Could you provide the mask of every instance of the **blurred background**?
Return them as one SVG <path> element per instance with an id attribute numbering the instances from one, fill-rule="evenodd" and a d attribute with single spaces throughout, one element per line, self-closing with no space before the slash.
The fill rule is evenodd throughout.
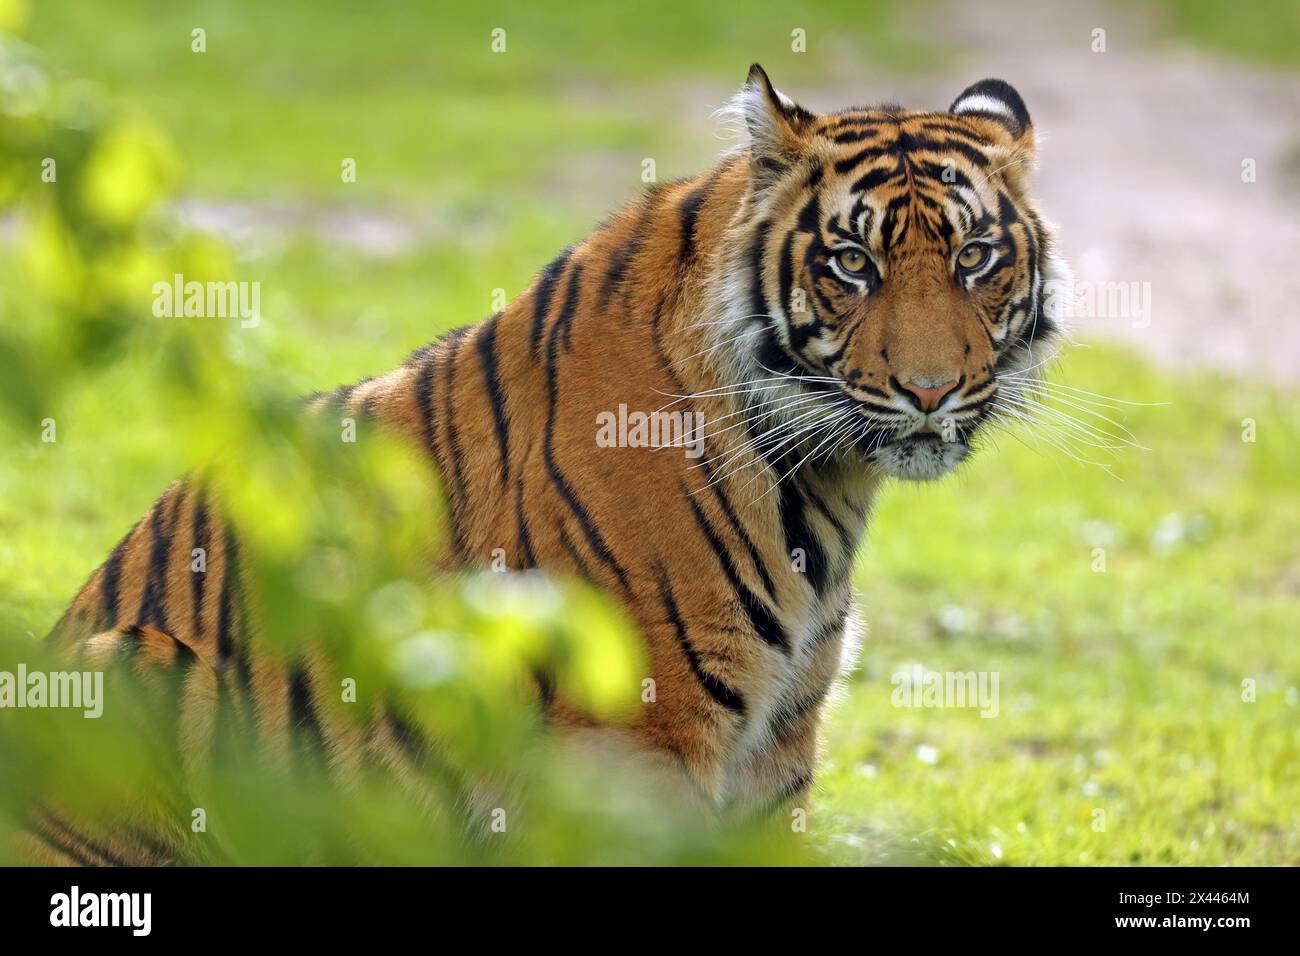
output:
<path id="1" fill-rule="evenodd" d="M 547 260 L 641 190 L 646 158 L 662 181 L 707 169 L 724 144 L 713 116 L 757 60 L 784 91 L 812 109 L 887 102 L 941 110 L 971 81 L 998 75 L 1021 90 L 1040 134 L 1039 198 L 1079 279 L 1145 289 L 1148 310 L 1078 317 L 1077 340 L 1052 379 L 1115 400 L 1104 409 L 1144 447 L 1059 449 L 1049 436 L 1008 432 L 958 476 L 938 486 L 889 488 L 873 520 L 857 580 L 870 631 L 857 669 L 827 726 L 825 760 L 805 833 L 728 845 L 666 825 L 633 801 L 607 813 L 554 779 L 530 837 L 492 855 L 433 837 L 401 796 L 382 788 L 335 800 L 232 774 L 223 782 L 227 825 L 205 858 L 217 862 L 906 862 L 988 864 L 1300 864 L 1300 502 L 1294 477 L 1300 434 L 1300 279 L 1291 260 L 1300 244 L 1300 4 L 1188 0 L 1062 5 L 1021 2 L 630 3 L 198 2 L 0 0 L 0 625 L 0 667 L 41 654 L 36 644 L 108 551 L 176 475 L 230 451 L 244 486 L 235 508 L 264 529 L 267 571 L 282 583 L 282 628 L 344 618 L 347 651 L 455 734 L 451 750 L 465 767 L 497 766 L 527 720 L 495 709 L 507 666 L 482 668 L 481 650 L 565 667 L 598 706 L 636 666 L 607 648 L 631 644 L 596 596 L 568 590 L 501 601 L 442 587 L 412 598 L 417 558 L 386 553 L 376 501 L 284 490 L 286 475 L 309 479 L 313 458 L 281 446 L 288 400 L 392 367 L 443 331 L 490 314 L 496 289 L 516 297 Z M 50 788 L 129 804 L 154 754 L 132 749 L 129 721 L 86 742 L 86 723 L 0 713 L 0 827 L 14 824 L 24 799 Z M 261 283 L 261 323 L 154 318 L 152 285 L 173 276 Z M 892 676 L 917 664 L 928 670 L 1000 674 L 1000 712 L 894 706 Z M 418 500 L 388 456 L 365 472 L 407 504 Z M 385 560 L 334 538 L 352 528 Z M 345 589 L 331 575 L 342 551 L 353 557 Z M 435 677 L 402 683 L 413 659 Z M 376 615 L 395 638 L 375 649 Z M 251 814 L 249 793 L 275 795 Z"/>

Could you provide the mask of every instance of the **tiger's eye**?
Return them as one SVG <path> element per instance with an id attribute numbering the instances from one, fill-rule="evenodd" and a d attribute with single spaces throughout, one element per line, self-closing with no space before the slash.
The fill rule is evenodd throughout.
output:
<path id="1" fill-rule="evenodd" d="M 850 273 L 859 273 L 866 269 L 868 260 L 865 254 L 859 250 L 853 249 L 845 249 L 838 253 L 837 258 L 840 265 L 844 270 Z"/>
<path id="2" fill-rule="evenodd" d="M 989 247 L 983 244 L 973 243 L 962 248 L 957 257 L 957 264 L 962 268 L 968 270 L 974 269 L 983 264 L 989 255 Z"/>

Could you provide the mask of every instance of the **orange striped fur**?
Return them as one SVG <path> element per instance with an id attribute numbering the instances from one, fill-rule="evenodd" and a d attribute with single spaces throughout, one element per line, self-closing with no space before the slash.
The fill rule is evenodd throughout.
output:
<path id="1" fill-rule="evenodd" d="M 966 456 L 999 396 L 1012 396 L 1048 357 L 1056 326 L 1044 300 L 1055 271 L 1050 235 L 1028 196 L 1034 132 L 1019 95 L 999 80 L 975 84 L 946 113 L 863 107 L 818 117 L 791 103 L 756 66 L 732 107 L 750 142 L 703 176 L 654 188 L 560 257 L 505 311 L 426 346 L 393 371 L 317 398 L 313 406 L 366 414 L 428 453 L 444 481 L 451 525 L 445 567 L 484 566 L 502 548 L 512 569 L 536 568 L 582 576 L 621 600 L 640 628 L 657 696 L 629 725 L 605 731 L 638 758 L 682 782 L 709 809 L 761 813 L 805 798 L 815 776 L 818 728 L 835 685 L 855 651 L 851 573 L 873 497 L 886 478 L 929 479 L 947 472 Z M 316 727 L 333 764 L 342 768 L 410 745 L 391 716 L 378 711 L 370 730 L 340 742 L 320 711 L 312 664 L 288 671 L 260 664 L 246 652 L 256 621 L 244 605 L 236 534 L 194 484 L 180 481 L 165 493 L 80 592 L 58 629 L 60 638 L 93 654 L 130 642 L 153 667 L 194 667 L 193 694 L 241 696 L 264 733 Z M 703 454 L 693 459 L 680 448 L 602 447 L 597 422 L 620 408 L 693 412 L 704 420 Z M 560 693 L 545 702 L 554 725 L 603 733 Z M 57 824 L 45 833 L 73 846 L 66 859 L 106 862 Z M 210 554 L 203 581 L 188 568 L 195 546 Z"/>

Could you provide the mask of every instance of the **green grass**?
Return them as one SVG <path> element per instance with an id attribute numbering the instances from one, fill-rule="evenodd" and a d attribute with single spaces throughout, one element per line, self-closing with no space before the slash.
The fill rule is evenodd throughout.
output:
<path id="1" fill-rule="evenodd" d="M 274 195 L 366 201 L 444 203 L 494 190 L 527 198 L 559 170 L 582 168 L 575 182 L 588 182 L 594 157 L 627 160 L 627 183 L 635 182 L 643 156 L 655 156 L 663 177 L 682 175 L 708 160 L 715 145 L 706 139 L 666 141 L 656 133 L 689 121 L 705 127 L 708 113 L 740 86 L 752 60 L 761 60 L 781 83 L 820 79 L 829 65 L 852 57 L 909 69 L 934 62 L 936 50 L 904 38 L 896 17 L 897 0 L 823 3 L 791 13 L 775 0 L 715 4 L 656 0 L 611 4 L 590 0 L 559 4 L 386 2 L 380 10 L 340 0 L 322 2 L 173 4 L 128 0 L 110 5 L 35 3 L 29 31 L 31 42 L 51 52 L 54 64 L 99 81 L 171 130 L 189 172 L 187 188 L 203 194 L 248 197 Z M 357 159 L 358 181 L 345 187 L 339 179 L 343 157 Z M 207 52 L 191 52 L 191 29 L 206 28 Z M 806 30 L 808 53 L 791 51 L 791 30 Z M 506 30 L 505 53 L 491 52 L 492 30 Z"/>
<path id="2" fill-rule="evenodd" d="M 1052 378 L 1077 387 L 1159 406 L 1124 406 L 1124 421 L 1148 448 L 1108 459 L 1115 476 L 1003 433 L 955 478 L 933 487 L 889 487 L 874 514 L 857 578 L 870 633 L 844 700 L 833 715 L 808 840 L 826 859 L 845 863 L 911 860 L 1010 864 L 1300 863 L 1300 558 L 1300 503 L 1293 488 L 1300 405 L 1295 393 L 1228 379 L 1167 374 L 1113 347 L 1074 349 Z M 34 4 L 28 38 L 66 70 L 92 79 L 167 131 L 184 168 L 182 188 L 213 199 L 298 200 L 314 207 L 432 211 L 428 237 L 385 257 L 304 233 L 232 250 L 229 269 L 263 284 L 263 326 L 244 332 L 203 319 L 159 333 L 146 319 L 96 366 L 63 370 L 50 415 L 59 422 L 59 442 L 43 444 L 33 422 L 0 418 L 0 620 L 42 635 L 80 584 L 171 478 L 190 467 L 221 407 L 169 402 L 171 339 L 201 341 L 225 356 L 232 377 L 274 376 L 276 390 L 306 393 L 388 368 L 443 330 L 487 315 L 494 288 L 515 296 L 553 252 L 587 232 L 595 216 L 638 190 L 641 157 L 658 157 L 660 178 L 692 172 L 711 161 L 715 143 L 682 127 L 683 90 L 715 89 L 718 103 L 756 57 L 779 75 L 816 82 L 825 65 L 789 52 L 789 28 L 806 25 L 811 43 L 924 65 L 940 53 L 901 40 L 890 6 L 828 5 L 793 24 L 775 3 L 748 4 L 742 17 L 707 4 L 648 5 L 618 18 L 602 3 L 553 14 L 501 13 L 510 53 L 494 58 L 486 49 L 497 12 L 427 18 L 405 3 L 386 21 L 342 3 L 304 29 L 299 5 L 206 5 L 181 13 L 172 4 Z M 891 705 L 891 675 L 917 661 L 929 670 L 998 672 L 1001 711 L 991 720 L 957 709 L 901 709 Z M 1194 33 L 1214 32 L 1204 4 L 1174 5 Z M 21 289 L 18 264 L 0 256 L 2 287 Z M 209 53 L 189 53 L 189 29 L 206 24 Z M 342 156 L 358 158 L 359 183 L 338 181 Z M 1258 441 L 1242 442 L 1242 418 L 1255 419 Z M 1093 572 L 1094 548 L 1105 548 L 1105 573 Z M 1246 679 L 1256 682 L 1256 701 L 1241 700 Z M 645 75 L 668 76 L 664 97 Z"/>
<path id="3" fill-rule="evenodd" d="M 1247 4 L 1226 0 L 1170 0 L 1160 5 L 1175 35 L 1246 60 L 1281 67 L 1300 66 L 1300 6 L 1289 0 L 1260 0 Z"/>
<path id="4" fill-rule="evenodd" d="M 1071 354 L 1054 379 L 1131 400 L 1171 404 L 1131 410 L 1126 423 L 1150 450 L 1127 452 L 1113 461 L 1115 477 L 1003 438 L 961 477 L 939 488 L 897 487 L 888 492 L 873 523 L 858 579 L 871 631 L 849 697 L 830 725 L 825 813 L 849 847 L 866 835 L 861 859 L 872 859 L 871 827 L 920 836 L 942 859 L 973 863 L 1052 864 L 1279 864 L 1300 862 L 1300 653 L 1292 637 L 1300 624 L 1300 566 L 1294 546 L 1300 522 L 1293 472 L 1300 413 L 1294 395 L 1270 393 L 1225 380 L 1166 376 L 1119 352 L 1089 348 Z M 912 661 L 936 671 L 999 672 L 1001 707 L 997 718 L 983 720 L 971 711 L 893 708 L 890 677 Z M 1257 442 L 1242 443 L 1242 418 L 1257 422 Z M 1242 701 L 1242 681 L 1256 682 L 1256 701 Z M 1093 571 L 1095 547 L 1105 548 L 1105 572 Z M 1105 810 L 1105 832 L 1092 830 L 1094 809 Z M 918 760 L 918 747 L 935 748 L 937 763 Z"/>

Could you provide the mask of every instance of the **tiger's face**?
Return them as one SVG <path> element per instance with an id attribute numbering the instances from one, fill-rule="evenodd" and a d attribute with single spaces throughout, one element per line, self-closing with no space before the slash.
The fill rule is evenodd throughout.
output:
<path id="1" fill-rule="evenodd" d="M 802 389 L 824 392 L 851 421 L 837 449 L 849 448 L 889 475 L 919 481 L 941 477 L 969 455 L 973 438 L 1046 359 L 1056 327 L 1045 301 L 1046 282 L 1054 276 L 1049 234 L 1027 197 L 1028 175 L 1034 152 L 1030 118 L 1018 94 L 1001 80 L 982 80 L 959 95 L 947 113 L 908 111 L 888 107 L 814 116 L 775 91 L 757 66 L 741 96 L 751 136 L 751 190 L 747 224 L 753 297 L 748 311 L 769 321 L 759 351 L 762 368 L 800 376 Z"/>

